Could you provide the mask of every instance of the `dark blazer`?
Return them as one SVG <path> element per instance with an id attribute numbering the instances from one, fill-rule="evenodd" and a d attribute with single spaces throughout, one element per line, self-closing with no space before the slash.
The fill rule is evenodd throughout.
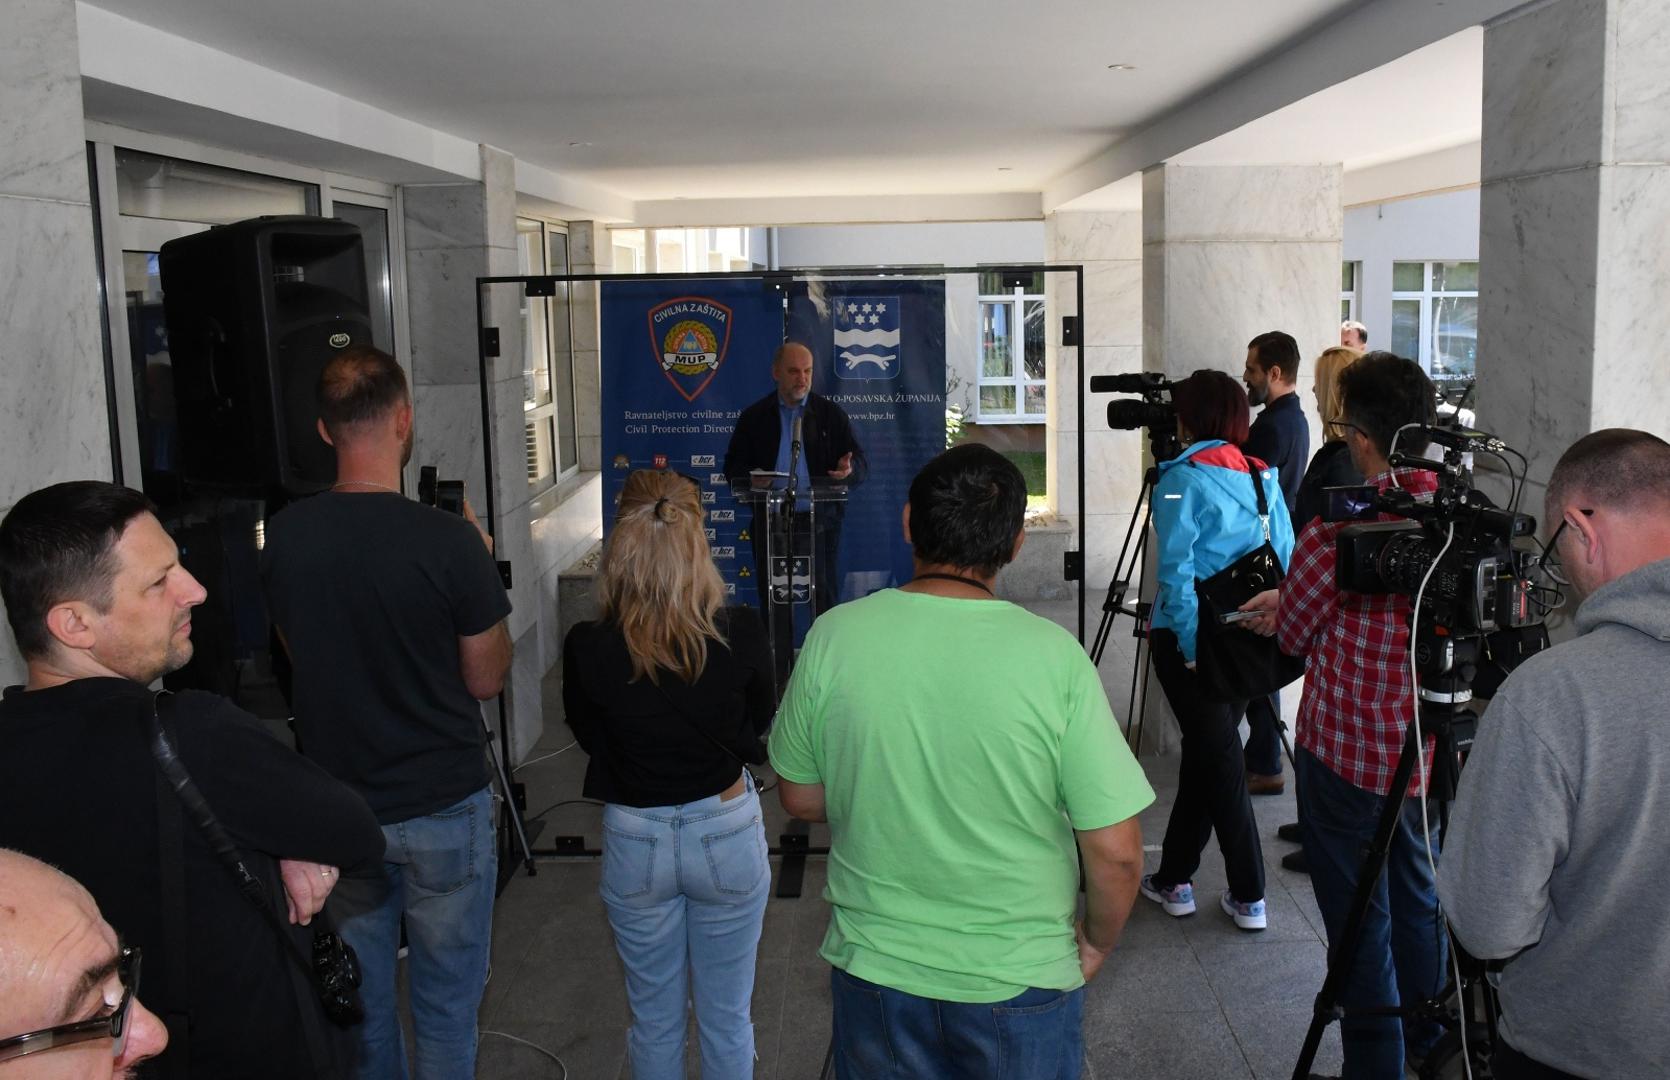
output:
<path id="1" fill-rule="evenodd" d="M 1309 430 L 1297 392 L 1291 392 L 1265 406 L 1252 424 L 1247 441 L 1241 447 L 1244 453 L 1277 468 L 1280 485 L 1296 530 L 1301 521 L 1296 512 L 1296 502 L 1304 463 L 1309 455 Z"/>
<path id="2" fill-rule="evenodd" d="M 1328 487 L 1364 484 L 1364 479 L 1352 463 L 1347 444 L 1344 440 L 1332 440 L 1324 443 L 1311 459 L 1299 487 L 1296 512 L 1292 515 L 1296 533 L 1301 532 L 1308 523 L 1321 515 L 1326 508 L 1327 500 L 1323 490 Z"/>
<path id="3" fill-rule="evenodd" d="M 867 474 L 867 464 L 863 450 L 857 442 L 849 419 L 837 404 L 814 392 L 807 396 L 802 427 L 803 450 L 809 474 L 813 479 L 826 478 L 845 454 L 852 453 L 852 474 L 846 481 L 850 486 L 862 482 Z M 782 432 L 777 391 L 773 391 L 743 410 L 739 417 L 725 456 L 723 469 L 728 479 L 746 481 L 751 469 L 775 469 Z"/>

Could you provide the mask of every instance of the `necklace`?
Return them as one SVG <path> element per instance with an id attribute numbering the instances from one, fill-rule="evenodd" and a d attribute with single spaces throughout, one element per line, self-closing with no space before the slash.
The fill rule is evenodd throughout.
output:
<path id="1" fill-rule="evenodd" d="M 345 486 L 352 485 L 374 488 L 386 492 L 397 494 L 402 494 L 399 489 L 368 480 L 352 480 L 335 483 L 331 487 L 331 491 L 339 490 Z"/>
<path id="2" fill-rule="evenodd" d="M 978 589 L 995 598 L 995 593 L 983 583 L 975 579 L 959 575 L 939 573 L 924 573 L 915 575 L 911 581 L 916 582 L 930 580 L 942 580 L 960 583 Z"/>

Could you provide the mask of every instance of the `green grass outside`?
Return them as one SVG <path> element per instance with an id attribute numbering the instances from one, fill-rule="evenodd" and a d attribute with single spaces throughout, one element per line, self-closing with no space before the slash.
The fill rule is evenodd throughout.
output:
<path id="1" fill-rule="evenodd" d="M 1003 455 L 1015 464 L 1020 470 L 1026 482 L 1029 510 L 1040 509 L 1045 506 L 1046 484 L 1045 451 L 1006 451 Z"/>

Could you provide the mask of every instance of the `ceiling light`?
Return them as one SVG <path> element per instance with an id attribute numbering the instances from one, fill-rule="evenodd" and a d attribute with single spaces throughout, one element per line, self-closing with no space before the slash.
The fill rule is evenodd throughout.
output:
<path id="1" fill-rule="evenodd" d="M 571 148 L 592 147 L 594 143 L 587 141 L 568 141 L 567 146 Z"/>
<path id="2" fill-rule="evenodd" d="M 1125 63 L 1116 63 L 1108 65 L 1108 70 L 1124 72 L 1136 70 L 1136 65 Z"/>
<path id="3" fill-rule="evenodd" d="M 1012 171 L 1012 167 L 1002 166 L 1004 167 L 997 167 L 997 171 L 1004 172 Z"/>

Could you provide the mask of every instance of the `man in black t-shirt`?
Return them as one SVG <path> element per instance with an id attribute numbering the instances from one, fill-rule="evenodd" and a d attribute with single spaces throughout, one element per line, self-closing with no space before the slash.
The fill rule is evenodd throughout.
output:
<path id="1" fill-rule="evenodd" d="M 205 598 L 142 494 L 107 483 L 87 481 L 55 485 L 24 497 L 0 524 L 0 596 L 29 672 L 27 686 L 9 688 L 0 704 L 0 843 L 55 865 L 85 885 L 114 927 L 146 956 L 146 1002 L 169 1025 L 169 1047 L 157 1062 L 160 1075 L 268 1079 L 347 1076 L 346 1048 L 327 1020 L 295 950 L 310 950 L 312 931 L 292 925 L 287 943 L 255 907 L 159 778 L 150 747 L 154 707 L 168 726 L 180 760 L 277 911 L 304 925 L 317 913 L 339 872 L 375 871 L 384 846 L 365 800 L 271 736 L 255 719 L 218 696 L 191 691 L 154 700 L 148 684 L 191 658 L 191 610 Z"/>
<path id="2" fill-rule="evenodd" d="M 382 874 L 376 881 L 345 883 L 330 900 L 344 936 L 360 954 L 366 1019 L 359 1029 L 358 1075 L 369 1078 L 405 1076 L 405 1048 L 397 1008 L 395 968 L 403 920 L 410 949 L 407 969 L 419 1080 L 474 1077 L 477 1014 L 486 979 L 496 872 L 494 813 L 479 702 L 500 693 L 512 654 L 506 620 L 511 607 L 491 555 L 491 543 L 468 509 L 462 518 L 402 497 L 398 484 L 412 447 L 412 409 L 404 374 L 391 356 L 365 346 L 344 350 L 327 365 L 319 381 L 320 435 L 337 450 L 337 481 L 330 490 L 289 505 L 268 523 L 261 567 L 269 609 L 292 661 L 295 722 L 301 751 L 366 797 L 388 842 Z"/>
<path id="3" fill-rule="evenodd" d="M 1309 431 L 1295 383 L 1301 360 L 1295 339 L 1282 331 L 1262 333 L 1249 342 L 1243 377 L 1250 405 L 1263 407 L 1251 427 L 1243 452 L 1278 470 L 1278 479 L 1291 517 L 1309 454 Z M 1253 795 L 1277 795 L 1285 789 L 1281 761 L 1279 692 L 1249 702 L 1246 716 L 1250 732 L 1244 753 L 1248 788 Z"/>

